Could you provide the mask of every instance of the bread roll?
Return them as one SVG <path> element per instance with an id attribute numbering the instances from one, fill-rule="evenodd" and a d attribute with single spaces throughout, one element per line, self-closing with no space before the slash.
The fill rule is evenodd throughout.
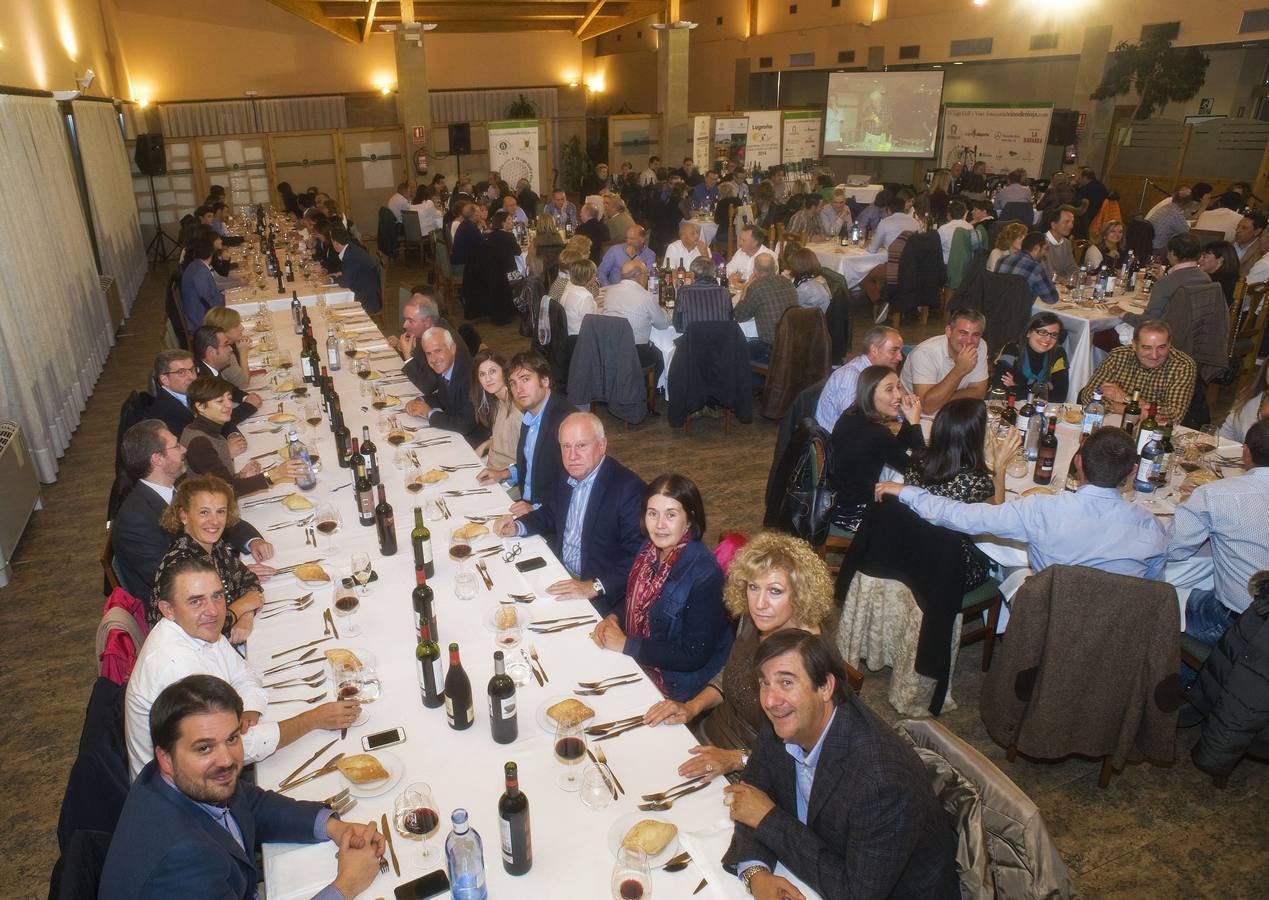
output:
<path id="1" fill-rule="evenodd" d="M 652 857 L 661 852 L 677 834 L 677 827 L 673 824 L 651 819 L 646 819 L 641 821 L 628 831 L 622 842 L 622 847 L 626 849 L 635 849 L 642 850 L 648 857 Z"/>
<path id="2" fill-rule="evenodd" d="M 547 715 L 553 720 L 561 724 L 570 725 L 579 724 L 594 716 L 594 710 L 579 700 L 570 698 L 559 702 L 548 708 Z"/>
<path id="3" fill-rule="evenodd" d="M 382 781 L 389 777 L 389 773 L 373 755 L 363 753 L 345 757 L 337 762 L 337 766 L 341 773 L 351 782 L 359 785 Z"/>
<path id="4" fill-rule="evenodd" d="M 476 538 L 489 533 L 489 528 L 481 523 L 470 522 L 454 530 L 453 536 L 467 541 L 471 541 Z"/>
<path id="5" fill-rule="evenodd" d="M 319 581 L 326 582 L 330 581 L 330 577 L 325 571 L 319 563 L 304 563 L 295 568 L 294 573 L 297 578 L 306 581 Z"/>
<path id="6" fill-rule="evenodd" d="M 293 511 L 305 510 L 314 508 L 314 504 L 306 498 L 298 494 L 291 494 L 281 501 L 282 505 Z M 321 580 L 319 579 L 308 579 L 311 580 Z"/>
<path id="7" fill-rule="evenodd" d="M 284 412 L 272 414 L 267 420 L 275 424 L 286 424 L 297 421 L 297 417 L 293 414 Z"/>
<path id="8" fill-rule="evenodd" d="M 325 649 L 324 654 L 332 665 L 339 666 L 355 670 L 359 670 L 363 667 L 360 659 L 352 651 L 341 648 Z"/>

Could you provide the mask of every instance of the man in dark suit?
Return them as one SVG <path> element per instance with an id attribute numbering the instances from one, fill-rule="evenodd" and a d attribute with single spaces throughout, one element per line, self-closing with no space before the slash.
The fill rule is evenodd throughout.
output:
<path id="1" fill-rule="evenodd" d="M 340 221 L 331 221 L 330 226 L 330 238 L 332 246 L 340 261 L 339 284 L 354 293 L 355 297 L 368 315 L 376 315 L 382 310 L 381 281 L 378 263 L 364 248 L 354 243 L 346 227 Z"/>
<path id="2" fill-rule="evenodd" d="M 160 526 L 160 518 L 170 502 L 176 485 L 186 472 L 185 449 L 159 419 L 145 419 L 125 431 L 121 447 L 124 467 L 132 486 L 111 523 L 112 543 L 116 566 L 121 584 L 128 593 L 148 603 L 153 591 L 155 574 L 174 537 Z M 274 556 L 274 549 L 249 522 L 240 518 L 237 523 L 225 529 L 225 538 L 232 545 L 261 563 Z"/>
<path id="3" fill-rule="evenodd" d="M 421 343 L 427 367 L 416 367 L 408 376 L 423 395 L 406 403 L 405 410 L 408 414 L 427 419 L 432 427 L 457 432 L 470 439 L 476 431 L 477 427 L 470 391 L 472 374 L 470 358 L 460 358 L 454 336 L 443 327 L 435 326 L 423 333 Z"/>
<path id="4" fill-rule="evenodd" d="M 575 233 L 588 237 L 591 241 L 589 257 L 597 266 L 602 262 L 608 240 L 608 228 L 601 219 L 599 211 L 593 204 L 584 204 L 579 211 L 579 222 Z"/>
<path id="5" fill-rule="evenodd" d="M 343 822 L 321 803 L 295 800 L 239 780 L 245 753 L 240 737 L 243 703 L 231 685 L 211 675 L 191 675 L 170 685 L 160 693 L 150 712 L 150 731 L 156 757 L 144 767 L 130 789 L 106 857 L 98 893 L 100 900 L 141 900 L 145 898 L 255 898 L 261 875 L 253 860 L 261 842 L 313 843 L 330 840 L 338 844 L 336 879 L 316 896 L 325 900 L 353 897 L 370 886 L 378 874 L 386 843 L 373 824 Z"/>
<path id="6" fill-rule="evenodd" d="M 849 690 L 844 665 L 827 639 L 798 629 L 787 629 L 762 641 L 753 661 L 761 705 L 770 723 L 764 726 L 738 783 L 724 788 L 725 800 L 736 826 L 724 862 L 757 898 L 802 897 L 792 884 L 772 871 L 778 861 L 827 900 L 851 898 L 912 898 L 922 900 L 956 900 L 960 895 L 955 863 L 957 837 L 952 823 L 932 791 L 928 774 L 916 752 Z"/>
<path id="7" fill-rule="evenodd" d="M 476 475 L 479 484 L 507 481 L 520 488 L 522 499 L 511 505 L 510 512 L 517 517 L 539 507 L 544 499 L 554 492 L 564 473 L 558 438 L 560 425 L 572 410 L 566 400 L 552 393 L 550 363 L 538 353 L 530 351 L 515 355 L 509 363 L 509 384 L 512 397 L 518 408 L 525 412 L 517 448 L 517 462 L 512 466 L 504 469 L 484 468 Z"/>
<path id="8" fill-rule="evenodd" d="M 196 363 L 192 354 L 181 348 L 161 351 L 155 359 L 153 374 L 155 389 L 151 415 L 163 422 L 171 433 L 179 438 L 184 429 L 193 419 L 193 412 L 189 409 L 186 394 L 189 387 L 197 377 Z"/>
<path id="9" fill-rule="evenodd" d="M 211 265 L 214 252 L 213 244 L 205 238 L 195 237 L 187 247 L 187 263 L 181 277 L 181 301 L 187 327 L 191 332 L 201 326 L 207 311 L 213 307 L 226 305 L 223 293 L 217 286 Z"/>
<path id="10" fill-rule="evenodd" d="M 203 325 L 194 332 L 193 344 L 197 376 L 220 376 L 220 371 L 234 359 L 233 345 L 224 329 L 219 327 Z M 231 397 L 236 407 L 229 423 L 236 424 L 256 413 L 261 403 L 261 397 L 254 392 L 248 393 L 233 385 Z"/>
<path id="11" fill-rule="evenodd" d="M 643 492 L 646 486 L 641 478 L 606 454 L 607 444 L 602 422 L 593 414 L 576 412 L 565 418 L 557 436 L 566 476 L 551 493 L 542 498 L 541 506 L 516 520 L 503 516 L 495 528 L 502 536 L 547 534 L 552 549 L 573 577 L 549 585 L 547 592 L 562 599 L 587 598 L 604 614 L 624 603 L 627 577 L 644 539 L 640 530 Z"/>

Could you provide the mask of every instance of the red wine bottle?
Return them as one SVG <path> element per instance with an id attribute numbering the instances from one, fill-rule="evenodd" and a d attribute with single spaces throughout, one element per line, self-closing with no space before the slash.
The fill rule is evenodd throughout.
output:
<path id="1" fill-rule="evenodd" d="M 444 698 L 448 723 L 455 730 L 465 730 L 471 727 L 474 721 L 474 711 L 470 681 L 461 664 L 458 643 L 449 643 L 450 658 L 449 669 L 445 679 Z"/>
<path id="2" fill-rule="evenodd" d="M 342 412 L 337 406 L 332 416 L 333 428 L 338 460 L 340 467 L 350 468 L 351 435 L 343 420 Z"/>
<path id="3" fill-rule="evenodd" d="M 396 554 L 398 548 L 393 509 L 386 499 L 385 486 L 381 484 L 378 487 L 378 503 L 374 509 L 375 522 L 381 555 L 386 556 L 391 556 Z"/>
<path id="4" fill-rule="evenodd" d="M 494 654 L 494 674 L 489 681 L 488 688 L 491 733 L 495 743 L 506 744 L 514 742 L 518 734 L 516 698 L 514 681 L 505 673 L 504 654 L 498 650 Z"/>
<path id="5" fill-rule="evenodd" d="M 527 796 L 519 789 L 517 764 L 509 761 L 505 766 L 505 791 L 498 803 L 500 823 L 502 859 L 505 871 L 513 875 L 523 875 L 532 868 L 532 849 L 529 807 Z"/>
<path id="6" fill-rule="evenodd" d="M 352 450 L 350 456 L 350 465 L 353 470 L 354 480 L 354 489 L 359 515 L 360 524 L 367 527 L 375 525 L 375 502 L 373 490 L 365 473 L 364 460 L 358 452 L 357 439 L 352 437 Z"/>
<path id="7" fill-rule="evenodd" d="M 439 634 L 434 605 L 434 594 L 432 589 L 427 583 L 425 571 L 420 568 L 416 568 L 416 586 L 412 594 L 412 604 L 414 612 L 414 625 L 416 631 L 420 629 L 425 620 L 429 625 L 429 631 L 433 640 L 439 642 Z"/>
<path id="8" fill-rule="evenodd" d="M 443 674 L 439 647 L 429 629 L 429 622 L 424 619 L 419 630 L 419 640 L 415 650 L 417 673 L 423 704 L 426 708 L 436 708 L 445 703 Z"/>
<path id="9" fill-rule="evenodd" d="M 360 449 L 364 459 L 367 475 L 372 485 L 380 485 L 379 462 L 377 456 L 377 448 L 371 439 L 368 425 L 363 427 Z"/>

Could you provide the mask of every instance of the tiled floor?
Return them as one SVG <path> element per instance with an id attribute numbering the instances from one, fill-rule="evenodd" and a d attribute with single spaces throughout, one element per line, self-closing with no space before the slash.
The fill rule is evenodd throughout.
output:
<path id="1" fill-rule="evenodd" d="M 57 850 L 54 833 L 65 778 L 76 750 L 86 699 L 96 672 L 92 643 L 101 606 L 100 531 L 110 484 L 117 412 L 128 391 L 142 386 L 159 344 L 163 278 L 151 275 L 110 359 L 53 485 L 45 486 L 45 509 L 35 515 L 18 550 L 14 581 L 0 592 L 0 674 L 10 699 L 1 744 L 7 772 L 0 825 L 10 837 L 0 858 L 0 894 L 7 897 L 43 897 Z M 1098 764 L 1080 759 L 1054 763 L 1009 762 L 987 735 L 978 714 L 980 644 L 961 653 L 952 688 L 960 708 L 943 715 L 944 723 L 990 757 L 1037 802 L 1084 896 L 1114 898 L 1269 897 L 1269 766 L 1246 762 L 1236 770 L 1226 791 L 1218 791 L 1187 761 L 1194 734 L 1180 735 L 1177 763 L 1170 768 L 1132 765 L 1105 790 L 1096 788 Z M 776 435 L 775 424 L 759 419 L 724 436 L 720 420 L 699 420 L 690 436 L 671 430 L 662 416 L 629 431 L 610 419 L 610 452 L 647 479 L 672 469 L 694 478 L 705 496 L 711 537 L 725 530 L 755 531 L 761 526 L 763 490 Z M 888 672 L 868 673 L 863 696 L 882 716 L 896 718 L 885 699 Z M 507 353 L 518 351 L 525 343 L 514 330 L 476 323 L 487 343 Z M 942 328 L 935 318 L 926 326 L 904 326 L 905 338 L 912 344 Z M 417 279 L 418 271 L 406 267 L 389 273 L 390 292 Z"/>

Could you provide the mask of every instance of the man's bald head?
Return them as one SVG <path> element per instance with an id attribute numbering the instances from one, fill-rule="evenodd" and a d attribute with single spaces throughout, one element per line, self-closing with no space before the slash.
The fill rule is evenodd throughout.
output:
<path id="1" fill-rule="evenodd" d="M 439 316 L 437 303 L 426 289 L 415 289 L 410 298 L 401 311 L 404 330 L 415 338 L 419 338 L 434 325 Z"/>
<path id="2" fill-rule="evenodd" d="M 640 259 L 630 259 L 621 268 L 620 272 L 622 281 L 634 281 L 646 287 L 648 274 L 647 266 Z"/>
<path id="3" fill-rule="evenodd" d="M 755 257 L 753 261 L 753 273 L 754 277 L 775 274 L 777 271 L 777 262 L 773 254 L 764 253 Z"/>

